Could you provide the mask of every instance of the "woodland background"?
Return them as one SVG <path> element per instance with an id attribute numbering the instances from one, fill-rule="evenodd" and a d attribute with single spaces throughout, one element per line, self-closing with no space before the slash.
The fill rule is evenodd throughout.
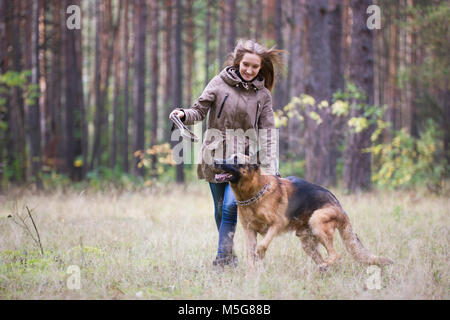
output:
<path id="1" fill-rule="evenodd" d="M 274 108 L 280 132 L 280 167 L 282 175 L 297 175 L 326 186 L 338 186 L 349 192 L 369 189 L 373 185 L 384 188 L 407 188 L 424 185 L 434 192 L 442 192 L 449 174 L 450 112 L 449 96 L 450 6 L 448 1 L 399 0 L 395 1 L 340 0 L 226 1 L 205 0 L 61 1 L 0 0 L 0 192 L 17 185 L 44 188 L 80 184 L 101 188 L 107 183 L 124 187 L 140 185 L 149 186 L 155 181 L 184 183 L 196 179 L 196 165 L 174 165 L 171 159 L 170 122 L 167 115 L 177 106 L 189 107 L 201 93 L 208 81 L 221 70 L 239 38 L 253 39 L 267 46 L 285 50 L 285 69 L 280 73 L 273 95 Z M 74 4 L 81 7 L 81 29 L 69 30 L 65 24 L 70 15 L 65 8 Z M 365 11 L 373 3 L 381 8 L 381 29 L 369 30 L 365 24 L 370 15 Z M 193 129 L 201 135 L 201 125 Z"/>

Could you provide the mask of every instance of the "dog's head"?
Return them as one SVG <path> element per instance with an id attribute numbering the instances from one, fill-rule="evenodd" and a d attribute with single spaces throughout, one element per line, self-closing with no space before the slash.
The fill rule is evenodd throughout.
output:
<path id="1" fill-rule="evenodd" d="M 227 182 L 236 183 L 243 179 L 249 179 L 253 178 L 255 174 L 259 174 L 260 168 L 260 163 L 255 157 L 249 158 L 251 157 L 241 154 L 232 154 L 229 158 L 225 159 L 214 159 L 213 163 L 213 167 L 221 172 L 215 175 L 215 179 L 218 183 Z"/>

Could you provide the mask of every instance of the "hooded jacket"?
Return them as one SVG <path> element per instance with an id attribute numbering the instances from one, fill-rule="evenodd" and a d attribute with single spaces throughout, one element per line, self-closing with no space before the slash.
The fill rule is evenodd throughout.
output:
<path id="1" fill-rule="evenodd" d="M 203 141 L 201 152 L 201 161 L 197 169 L 198 178 L 207 180 L 209 182 L 215 182 L 215 175 L 216 171 L 212 166 L 212 159 L 223 158 L 239 150 L 236 143 L 237 139 L 232 137 L 229 132 L 248 132 L 255 143 L 259 140 L 251 133 L 258 132 L 262 129 L 275 129 L 274 116 L 272 105 L 272 97 L 270 92 L 264 85 L 264 79 L 260 76 L 250 82 L 245 82 L 239 77 L 238 72 L 234 67 L 227 67 L 210 81 L 199 98 L 194 103 L 190 109 L 176 108 L 183 111 L 185 115 L 182 120 L 185 125 L 192 125 L 199 121 L 204 120 L 208 113 L 207 128 Z M 252 155 L 247 138 L 240 142 L 245 143 L 245 154 Z M 276 170 L 274 161 L 270 160 L 266 167 L 274 174 Z M 268 141 L 269 147 L 273 155 L 273 141 Z M 230 145 L 234 149 L 229 151 Z"/>

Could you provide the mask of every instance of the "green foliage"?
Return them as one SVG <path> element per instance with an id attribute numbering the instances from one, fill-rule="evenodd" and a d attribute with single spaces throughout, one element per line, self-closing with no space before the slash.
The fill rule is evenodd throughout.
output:
<path id="1" fill-rule="evenodd" d="M 16 250 L 7 250 L 0 252 L 0 274 L 17 273 L 22 274 L 26 272 L 33 272 L 37 275 L 41 272 L 47 269 L 53 262 L 52 252 L 45 251 L 43 256 L 39 251 L 29 251 L 31 252 L 23 251 L 23 252 Z"/>
<path id="2" fill-rule="evenodd" d="M 40 95 L 39 85 L 30 83 L 31 70 L 26 70 L 21 72 L 13 71 L 8 71 L 0 75 L 0 85 L 4 85 L 0 87 L 0 94 L 4 94 L 8 93 L 13 88 L 18 88 L 22 89 L 23 93 L 23 97 L 25 101 L 26 105 L 32 105 L 36 102 Z M 3 98 L 0 102 L 0 105 L 4 105 L 5 101 Z"/>
<path id="3" fill-rule="evenodd" d="M 288 160 L 285 162 L 280 163 L 280 166 L 279 171 L 282 177 L 293 175 L 300 177 L 304 177 L 305 175 L 305 161 L 306 160 L 303 159 L 299 160 Z"/>
<path id="4" fill-rule="evenodd" d="M 393 139 L 390 143 L 374 145 L 366 150 L 375 155 L 374 168 L 374 172 L 372 179 L 378 186 L 383 187 L 394 188 L 408 186 L 426 185 L 432 192 L 439 192 L 442 190 L 445 174 L 449 168 L 442 153 L 443 147 L 441 137 L 442 133 L 438 129 L 436 125 L 433 121 L 429 120 L 426 128 L 417 140 L 404 130 L 397 131 Z"/>

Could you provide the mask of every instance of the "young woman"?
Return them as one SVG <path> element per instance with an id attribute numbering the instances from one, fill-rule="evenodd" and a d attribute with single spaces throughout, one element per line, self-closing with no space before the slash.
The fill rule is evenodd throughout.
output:
<path id="1" fill-rule="evenodd" d="M 199 179 L 204 179 L 209 182 L 214 203 L 216 224 L 219 232 L 219 238 L 217 255 L 213 265 L 218 266 L 230 265 L 237 266 L 237 257 L 233 251 L 233 241 L 237 220 L 237 209 L 236 200 L 228 182 L 218 184 L 215 178 L 215 171 L 211 164 L 206 158 L 225 158 L 220 152 L 217 142 L 208 132 L 220 132 L 224 136 L 220 146 L 220 151 L 226 150 L 231 144 L 224 135 L 231 129 L 242 129 L 244 133 L 249 129 L 275 129 L 271 93 L 275 80 L 275 67 L 281 67 L 281 50 L 268 49 L 251 40 L 240 40 L 227 63 L 228 66 L 212 79 L 203 92 L 191 108 L 187 109 L 178 108 L 172 111 L 171 115 L 176 115 L 187 125 L 191 125 L 198 121 L 202 121 L 209 111 L 207 130 L 202 147 L 202 162 L 198 167 L 197 171 Z M 271 161 L 271 169 L 274 174 L 276 169 Z M 245 152 L 248 152 L 249 144 L 245 144 Z"/>

